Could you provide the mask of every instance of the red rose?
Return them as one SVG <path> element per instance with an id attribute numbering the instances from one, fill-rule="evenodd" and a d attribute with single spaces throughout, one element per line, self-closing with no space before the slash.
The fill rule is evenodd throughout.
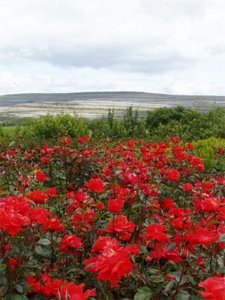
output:
<path id="1" fill-rule="evenodd" d="M 91 191 L 93 191 L 97 193 L 101 193 L 104 192 L 105 188 L 105 186 L 101 179 L 99 178 L 95 179 L 90 179 L 87 183 L 86 181 L 85 186 Z"/>
<path id="2" fill-rule="evenodd" d="M 109 199 L 108 202 L 108 211 L 112 213 L 120 213 L 123 207 L 124 199 L 124 197 L 120 196 L 118 198 L 114 199 Z"/>
<path id="3" fill-rule="evenodd" d="M 114 220 L 110 220 L 106 229 L 107 232 L 112 233 L 117 233 L 122 240 L 127 240 L 130 238 L 131 234 L 135 229 L 135 224 L 132 222 L 128 221 L 127 217 L 123 215 L 118 215 Z"/>
<path id="4" fill-rule="evenodd" d="M 48 179 L 47 176 L 41 171 L 39 170 L 37 171 L 35 176 L 36 180 L 41 181 L 46 181 Z"/>
<path id="5" fill-rule="evenodd" d="M 201 291 L 199 292 L 201 296 L 205 299 L 210 300 L 224 300 L 225 298 L 225 277 L 221 277 L 220 275 L 216 275 L 218 276 L 211 277 L 202 282 L 200 282 L 198 286 L 204 288 L 205 290 L 206 291 Z"/>
<path id="6" fill-rule="evenodd" d="M 86 270 L 90 272 L 98 273 L 97 279 L 103 281 L 111 281 L 111 289 L 117 286 L 119 280 L 124 276 L 128 277 L 129 272 L 133 270 L 133 265 L 129 256 L 130 249 L 120 247 L 119 243 L 116 239 L 112 239 L 108 237 L 100 237 L 96 242 L 91 252 L 95 251 L 101 251 L 103 252 L 96 257 L 91 257 L 83 262 L 86 266 Z"/>
<path id="7" fill-rule="evenodd" d="M 56 197 L 57 195 L 57 189 L 54 187 L 50 188 L 47 188 L 45 192 L 49 197 Z"/>
<path id="8" fill-rule="evenodd" d="M 9 258 L 9 265 L 12 270 L 14 270 L 16 268 L 17 264 L 17 260 L 13 258 Z"/>
<path id="9" fill-rule="evenodd" d="M 218 239 L 220 235 L 216 232 L 203 228 L 199 226 L 196 226 L 193 232 L 189 232 L 185 234 L 185 240 L 189 242 L 192 245 L 201 245 L 208 246 L 212 243 L 218 240 Z"/>
<path id="10" fill-rule="evenodd" d="M 65 253 L 70 252 L 70 250 L 76 249 L 80 248 L 79 249 L 83 247 L 83 243 L 82 243 L 80 238 L 75 235 L 71 235 L 67 234 L 67 236 L 66 234 L 62 240 L 61 239 L 60 245 L 59 247 L 60 251 Z"/>
<path id="11" fill-rule="evenodd" d="M 67 283 L 61 288 L 60 293 L 60 299 L 65 300 L 69 299 L 72 300 L 85 300 L 92 296 L 93 298 L 96 294 L 95 289 L 83 291 L 84 286 L 86 286 L 83 283 L 79 285 L 75 285 L 74 283 Z"/>
<path id="12" fill-rule="evenodd" d="M 185 183 L 182 185 L 183 191 L 187 192 L 191 192 L 193 189 L 193 188 L 192 184 L 188 183 Z"/>
<path id="13" fill-rule="evenodd" d="M 31 191 L 27 196 L 27 198 L 33 201 L 38 204 L 42 204 L 43 203 L 47 200 L 48 196 L 42 192 L 38 190 L 34 190 L 36 191 Z"/>
<path id="14" fill-rule="evenodd" d="M 169 239 L 166 233 L 164 233 L 168 231 L 167 227 L 161 224 L 155 223 L 147 226 L 145 230 L 146 231 L 146 235 L 142 236 L 148 239 L 154 240 L 155 241 L 168 242 Z"/>
<path id="15" fill-rule="evenodd" d="M 179 181 L 180 177 L 180 174 L 178 170 L 177 172 L 177 170 L 173 168 L 171 169 L 167 172 L 167 176 L 168 180 L 172 182 L 176 182 Z"/>

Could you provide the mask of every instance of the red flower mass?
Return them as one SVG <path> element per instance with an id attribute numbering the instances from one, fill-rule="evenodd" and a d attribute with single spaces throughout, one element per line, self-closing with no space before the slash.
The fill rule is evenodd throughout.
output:
<path id="1" fill-rule="evenodd" d="M 104 192 L 105 188 L 105 186 L 101 179 L 99 178 L 95 179 L 90 179 L 87 183 L 86 181 L 85 185 L 89 190 L 97 193 L 101 193 Z"/>
<path id="2" fill-rule="evenodd" d="M 193 154 L 193 145 L 182 145 L 177 137 L 171 138 L 169 142 L 157 143 L 132 140 L 111 144 L 107 141 L 93 145 L 93 140 L 86 137 L 74 139 L 59 134 L 59 144 L 51 147 L 47 145 L 28 149 L 23 145 L 9 149 L 1 148 L 0 159 L 0 179 L 1 183 L 0 198 L 0 268 L 1 282 L 0 297 L 33 297 L 33 293 L 40 297 L 57 300 L 85 300 L 91 297 L 98 299 L 134 299 L 152 295 L 155 299 L 198 298 L 197 294 L 208 300 L 225 300 L 224 258 L 225 240 L 225 203 L 224 192 L 225 182 L 223 175 L 210 177 L 198 173 L 204 170 L 202 159 Z M 216 155 L 221 160 L 225 152 L 220 150 Z"/>

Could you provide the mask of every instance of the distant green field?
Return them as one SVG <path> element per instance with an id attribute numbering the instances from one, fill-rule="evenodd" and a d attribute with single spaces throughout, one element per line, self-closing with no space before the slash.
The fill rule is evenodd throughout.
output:
<path id="1" fill-rule="evenodd" d="M 15 133 L 18 127 L 16 126 L 4 126 L 3 129 L 3 133 L 9 135 L 10 136 L 14 136 Z"/>

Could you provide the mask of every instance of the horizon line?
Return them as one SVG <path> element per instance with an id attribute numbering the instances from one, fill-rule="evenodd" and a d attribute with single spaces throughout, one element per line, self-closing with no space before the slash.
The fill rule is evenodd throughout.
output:
<path id="1" fill-rule="evenodd" d="M 69 94 L 79 94 L 98 93 L 131 93 L 150 94 L 157 95 L 172 96 L 176 96 L 195 97 L 193 96 L 200 97 L 225 97 L 225 95 L 211 94 L 174 94 L 158 92 L 154 92 L 136 91 L 123 90 L 115 91 L 111 90 L 99 91 L 94 90 L 92 91 L 87 91 L 67 92 L 24 92 L 4 94 L 0 94 L 0 97 L 8 96 L 23 95 L 36 95 L 40 94 L 44 95 L 51 94 L 60 94 L 64 95 Z"/>

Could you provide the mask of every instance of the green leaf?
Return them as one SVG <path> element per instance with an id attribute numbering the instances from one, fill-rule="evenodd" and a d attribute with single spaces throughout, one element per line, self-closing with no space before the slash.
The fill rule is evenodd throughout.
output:
<path id="1" fill-rule="evenodd" d="M 177 271 L 169 273 L 174 277 L 177 282 L 179 282 L 181 274 L 181 272 Z"/>
<path id="2" fill-rule="evenodd" d="M 151 277 L 150 275 L 150 280 L 155 283 L 159 283 L 164 281 L 164 277 L 163 277 L 160 275 L 152 275 Z"/>
<path id="3" fill-rule="evenodd" d="M 0 271 L 4 271 L 6 268 L 6 264 L 0 264 Z"/>
<path id="4" fill-rule="evenodd" d="M 51 241 L 49 239 L 45 238 L 41 238 L 38 242 L 38 244 L 42 245 L 47 246 L 51 244 Z"/>
<path id="5" fill-rule="evenodd" d="M 7 281 L 4 285 L 0 286 L 0 293 L 4 295 L 5 293 L 6 295 L 6 293 L 8 289 Z"/>
<path id="6" fill-rule="evenodd" d="M 140 250 L 143 255 L 144 254 L 148 254 L 149 253 L 147 249 L 146 250 L 146 246 L 145 248 L 142 244 L 140 247 Z"/>
<path id="7" fill-rule="evenodd" d="M 23 287 L 22 286 L 17 284 L 15 287 L 16 291 L 21 294 L 23 293 Z"/>
<path id="8" fill-rule="evenodd" d="M 150 268 L 148 268 L 148 273 L 151 274 L 158 274 L 159 273 L 158 269 Z"/>
<path id="9" fill-rule="evenodd" d="M 11 147 L 14 147 L 16 143 L 15 141 L 11 141 L 9 145 L 9 149 Z"/>
<path id="10" fill-rule="evenodd" d="M 0 276 L 0 286 L 8 285 L 7 284 L 7 278 L 4 276 Z"/>
<path id="11" fill-rule="evenodd" d="M 25 295 L 21 295 L 16 293 L 10 293 L 4 296 L 4 300 L 28 300 L 28 299 Z"/>
<path id="12" fill-rule="evenodd" d="M 143 194 L 141 194 L 139 195 L 140 201 L 143 201 L 145 199 L 145 195 Z"/>
<path id="13" fill-rule="evenodd" d="M 191 299 L 191 295 L 186 291 L 182 291 L 180 292 L 176 295 L 175 300 L 190 300 Z"/>
<path id="14" fill-rule="evenodd" d="M 152 292 L 149 287 L 145 286 L 143 287 L 138 289 L 138 292 L 135 294 L 134 299 L 135 300 L 150 300 L 152 295 Z"/>
<path id="15" fill-rule="evenodd" d="M 225 242 L 225 234 L 221 234 L 219 239 L 218 242 Z"/>
<path id="16" fill-rule="evenodd" d="M 77 268 L 71 268 L 70 270 L 66 272 L 67 276 L 69 274 L 77 271 Z"/>
<path id="17" fill-rule="evenodd" d="M 169 281 L 166 285 L 164 289 L 164 292 L 167 293 L 172 290 L 175 284 L 175 282 L 173 281 Z"/>
<path id="18" fill-rule="evenodd" d="M 192 295 L 190 299 L 193 300 L 202 300 L 203 299 L 200 295 L 196 294 L 194 295 Z"/>
<path id="19" fill-rule="evenodd" d="M 50 258 L 51 256 L 51 251 L 47 248 L 40 245 L 37 245 L 35 248 L 35 252 L 41 256 L 45 258 Z"/>
<path id="20" fill-rule="evenodd" d="M 174 243 L 169 243 L 166 248 L 167 251 L 169 251 L 173 250 L 176 246 L 176 244 Z"/>
<path id="21" fill-rule="evenodd" d="M 218 269 L 218 273 L 221 273 L 219 274 L 225 275 L 225 267 L 221 267 Z"/>
<path id="22" fill-rule="evenodd" d="M 47 299 L 47 298 L 39 294 L 37 294 L 30 299 L 35 300 L 42 300 Z M 59 300 L 61 300 L 60 297 Z"/>

